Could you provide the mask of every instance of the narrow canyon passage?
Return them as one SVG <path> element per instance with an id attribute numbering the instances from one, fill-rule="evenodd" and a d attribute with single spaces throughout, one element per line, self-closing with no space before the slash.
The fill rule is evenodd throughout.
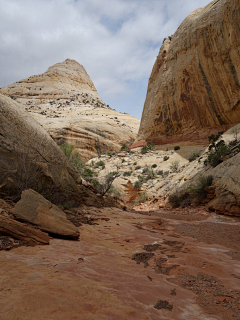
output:
<path id="1" fill-rule="evenodd" d="M 222 216 L 199 209 L 184 209 L 173 211 L 159 211 L 148 213 L 127 212 L 116 208 L 90 209 L 88 213 L 94 220 L 94 225 L 85 224 L 80 227 L 80 241 L 70 241 L 51 238 L 50 246 L 21 247 L 8 251 L 0 251 L 0 320 L 34 320 L 123 319 L 191 319 L 240 319 L 240 219 Z"/>

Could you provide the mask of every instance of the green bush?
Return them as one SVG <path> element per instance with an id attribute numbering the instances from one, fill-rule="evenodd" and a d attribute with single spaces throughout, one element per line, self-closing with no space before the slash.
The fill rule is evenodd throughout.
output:
<path id="1" fill-rule="evenodd" d="M 165 161 L 169 160 L 169 156 L 164 156 L 163 160 Z"/>
<path id="2" fill-rule="evenodd" d="M 193 161 L 200 156 L 200 151 L 194 151 L 189 157 L 188 159 L 190 163 L 191 162 Z"/>
<path id="3" fill-rule="evenodd" d="M 65 156 L 69 159 L 71 155 L 74 148 L 74 145 L 70 145 L 67 143 L 62 143 L 64 144 L 60 145 L 60 149 L 64 152 Z"/>
<path id="4" fill-rule="evenodd" d="M 142 172 L 143 174 L 147 174 L 151 172 L 151 170 L 147 167 L 145 167 Z"/>
<path id="5" fill-rule="evenodd" d="M 141 153 L 144 154 L 148 152 L 148 150 L 147 145 L 144 145 L 141 150 Z"/>
<path id="6" fill-rule="evenodd" d="M 137 170 L 141 169 L 141 166 L 139 165 L 135 167 L 135 170 Z"/>
<path id="7" fill-rule="evenodd" d="M 147 146 L 148 150 L 154 150 L 155 149 L 155 145 L 152 141 L 148 141 L 150 142 L 147 142 Z"/>
<path id="8" fill-rule="evenodd" d="M 180 146 L 175 146 L 174 149 L 175 151 L 180 150 Z"/>
<path id="9" fill-rule="evenodd" d="M 175 170 L 176 172 L 179 166 L 179 162 L 177 161 L 173 162 L 172 162 L 170 166 L 170 169 L 175 172 Z"/>
<path id="10" fill-rule="evenodd" d="M 134 184 L 133 188 L 134 190 L 139 189 L 141 188 L 142 184 L 140 181 L 136 181 Z"/>
<path id="11" fill-rule="evenodd" d="M 163 170 L 159 170 L 157 173 L 157 175 L 163 175 Z"/>
<path id="12" fill-rule="evenodd" d="M 127 147 L 126 143 L 122 143 L 122 146 L 120 150 L 122 151 L 126 149 Z"/>
<path id="13" fill-rule="evenodd" d="M 183 197 L 179 196 L 175 194 L 171 195 L 170 195 L 168 199 L 168 201 L 171 205 L 174 209 L 175 208 L 179 207 L 182 201 L 183 201 Z"/>
<path id="14" fill-rule="evenodd" d="M 137 165 L 137 162 L 134 162 L 133 165 Z"/>
<path id="15" fill-rule="evenodd" d="M 152 141 L 148 141 L 150 142 L 146 142 L 148 143 L 142 147 L 141 152 L 143 154 L 147 153 L 149 150 L 154 150 L 155 148 L 155 146 L 153 142 Z"/>
<path id="16" fill-rule="evenodd" d="M 200 176 L 197 183 L 194 185 L 190 185 L 188 188 L 188 190 L 190 197 L 194 199 L 199 203 L 206 197 L 207 193 L 205 189 L 207 187 L 211 185 L 213 180 L 213 178 L 210 174 L 209 176 Z"/>
<path id="17" fill-rule="evenodd" d="M 122 159 L 122 163 L 126 162 L 125 161 L 125 159 Z"/>
<path id="18" fill-rule="evenodd" d="M 169 175 L 169 171 L 166 171 L 163 173 L 163 177 L 167 177 Z"/>
<path id="19" fill-rule="evenodd" d="M 105 167 L 105 165 L 104 161 L 101 160 L 99 161 L 94 165 L 97 167 L 102 166 L 100 167 Z"/>
<path id="20" fill-rule="evenodd" d="M 131 176 L 132 172 L 131 171 L 127 171 L 123 173 L 123 176 Z"/>
<path id="21" fill-rule="evenodd" d="M 150 167 L 155 168 L 157 167 L 157 164 L 154 164 Z"/>

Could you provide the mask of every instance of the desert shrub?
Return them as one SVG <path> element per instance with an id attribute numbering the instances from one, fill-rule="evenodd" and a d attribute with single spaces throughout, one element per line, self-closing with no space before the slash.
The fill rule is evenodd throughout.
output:
<path id="1" fill-rule="evenodd" d="M 175 151 L 180 150 L 180 146 L 175 146 L 174 149 Z"/>
<path id="2" fill-rule="evenodd" d="M 154 164 L 150 167 L 155 168 L 157 167 L 157 164 Z"/>
<path id="3" fill-rule="evenodd" d="M 105 165 L 104 161 L 101 160 L 99 161 L 95 164 L 95 168 L 96 167 L 102 166 L 100 167 L 105 167 Z"/>
<path id="4" fill-rule="evenodd" d="M 126 143 L 122 143 L 122 146 L 120 150 L 122 151 L 126 149 L 124 148 L 128 148 L 127 147 Z"/>
<path id="5" fill-rule="evenodd" d="M 174 195 L 170 195 L 168 199 L 169 202 L 173 208 L 176 208 L 180 206 L 183 200 L 183 197 L 181 196 L 176 195 L 178 194 L 172 194 Z"/>
<path id="6" fill-rule="evenodd" d="M 148 150 L 147 145 L 144 145 L 141 150 L 141 153 L 144 154 L 148 152 Z"/>
<path id="7" fill-rule="evenodd" d="M 139 165 L 135 167 L 135 170 L 137 170 L 141 169 L 141 165 L 140 167 Z"/>
<path id="8" fill-rule="evenodd" d="M 238 141 L 237 139 L 233 140 L 229 142 L 229 147 L 231 148 L 237 145 Z"/>
<path id="9" fill-rule="evenodd" d="M 122 197 L 121 191 L 118 189 L 112 186 L 110 187 L 112 188 L 110 188 L 108 193 L 112 195 L 114 198 L 121 199 Z"/>
<path id="10" fill-rule="evenodd" d="M 155 177 L 155 173 L 151 170 L 147 173 L 147 180 L 150 180 L 154 178 Z"/>
<path id="11" fill-rule="evenodd" d="M 122 163 L 126 162 L 125 161 L 125 159 L 122 159 Z"/>
<path id="12" fill-rule="evenodd" d="M 123 176 L 131 176 L 132 172 L 131 171 L 127 171 L 123 173 Z"/>
<path id="13" fill-rule="evenodd" d="M 137 165 L 137 162 L 134 162 L 133 165 Z"/>
<path id="14" fill-rule="evenodd" d="M 209 151 L 207 159 L 204 162 L 205 165 L 209 163 L 211 166 L 216 167 L 220 162 L 221 164 L 221 157 L 228 155 L 231 151 L 231 148 L 225 144 L 224 140 L 222 140 L 218 141 L 221 136 L 223 132 L 219 132 L 218 135 L 216 135 L 212 134 L 212 135 L 208 137 L 210 144 L 208 149 Z"/>
<path id="15" fill-rule="evenodd" d="M 163 170 L 159 170 L 157 173 L 157 175 L 163 175 Z"/>
<path id="16" fill-rule="evenodd" d="M 140 203 L 146 202 L 148 198 L 146 191 L 142 192 L 139 192 L 137 196 L 137 201 Z"/>
<path id="17" fill-rule="evenodd" d="M 60 145 L 60 149 L 64 152 L 65 156 L 69 159 L 71 155 L 74 148 L 74 145 L 71 145 L 67 143 L 62 143 L 64 144 Z"/>
<path id="18" fill-rule="evenodd" d="M 147 181 L 147 178 L 145 176 L 139 175 L 138 176 L 138 181 L 141 183 L 143 183 Z"/>
<path id="19" fill-rule="evenodd" d="M 166 171 L 163 173 L 163 177 L 167 177 L 169 175 L 169 171 Z"/>
<path id="20" fill-rule="evenodd" d="M 173 162 L 172 162 L 170 166 L 170 169 L 173 171 L 177 171 L 177 170 L 179 166 L 179 162 L 177 161 Z"/>
<path id="21" fill-rule="evenodd" d="M 213 178 L 210 174 L 209 176 L 200 176 L 197 183 L 194 185 L 190 185 L 188 188 L 188 190 L 190 197 L 194 199 L 199 203 L 206 197 L 207 193 L 205 189 L 212 184 Z"/>
<path id="22" fill-rule="evenodd" d="M 147 174 L 151 172 L 151 170 L 147 167 L 145 167 L 142 172 L 143 174 Z"/>
<path id="23" fill-rule="evenodd" d="M 165 161 L 169 160 L 169 156 L 164 156 L 163 160 Z"/>
<path id="24" fill-rule="evenodd" d="M 191 162 L 193 161 L 200 156 L 200 151 L 194 151 L 189 157 L 188 159 L 190 163 Z"/>
<path id="25" fill-rule="evenodd" d="M 142 184 L 139 180 L 135 182 L 133 188 L 134 190 L 139 189 L 141 188 Z"/>
<path id="26" fill-rule="evenodd" d="M 84 168 L 83 172 L 82 173 L 82 177 L 86 179 L 91 178 L 92 178 L 94 173 L 93 172 L 92 170 L 88 168 Z"/>
<path id="27" fill-rule="evenodd" d="M 113 152 L 107 152 L 107 155 L 111 158 L 113 154 Z"/>
<path id="28" fill-rule="evenodd" d="M 146 142 L 148 143 L 142 147 L 141 152 L 143 154 L 147 153 L 149 150 L 154 150 L 155 148 L 155 146 L 153 142 L 152 141 L 148 141 L 150 142 Z"/>
<path id="29" fill-rule="evenodd" d="M 148 150 L 154 150 L 155 149 L 155 145 L 152 141 L 148 141 L 150 142 L 147 142 L 147 146 Z"/>

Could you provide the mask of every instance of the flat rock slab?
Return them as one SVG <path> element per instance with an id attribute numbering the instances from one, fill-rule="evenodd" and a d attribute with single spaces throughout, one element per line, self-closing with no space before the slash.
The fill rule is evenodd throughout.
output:
<path id="1" fill-rule="evenodd" d="M 43 231 L 56 235 L 63 237 L 74 239 L 78 239 L 80 234 L 78 230 L 67 218 L 64 212 L 55 205 L 47 200 L 42 196 L 33 190 L 29 189 L 24 191 L 21 196 L 21 200 L 16 204 L 12 211 L 12 212 L 16 219 L 29 222 L 39 227 Z"/>
<path id="2" fill-rule="evenodd" d="M 0 216 L 0 232 L 2 232 L 7 235 L 9 235 L 15 238 L 32 243 L 37 244 L 49 244 L 49 238 L 48 234 L 36 229 L 32 228 L 12 219 L 7 218 L 2 216 Z"/>

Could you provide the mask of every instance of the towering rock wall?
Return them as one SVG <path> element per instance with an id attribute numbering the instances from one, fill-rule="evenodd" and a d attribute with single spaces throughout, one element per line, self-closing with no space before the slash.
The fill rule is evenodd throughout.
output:
<path id="1" fill-rule="evenodd" d="M 142 140 L 152 140 L 158 144 L 170 143 L 193 140 L 205 140 L 210 133 L 218 131 L 224 131 L 235 124 L 240 122 L 240 0 L 214 0 L 210 4 L 191 13 L 181 24 L 173 36 L 164 41 L 153 68 L 149 81 L 148 89 L 139 131 L 136 141 L 139 142 L 135 145 L 140 145 Z"/>
<path id="2" fill-rule="evenodd" d="M 0 93 L 10 96 L 22 105 L 42 126 L 59 145 L 65 142 L 75 145 L 75 151 L 79 152 L 82 159 L 85 160 L 107 151 L 119 150 L 122 143 L 127 141 L 133 142 L 137 135 L 140 121 L 134 117 L 124 113 L 120 113 L 112 109 L 104 103 L 98 94 L 92 81 L 82 65 L 74 60 L 67 59 L 62 63 L 58 63 L 51 67 L 44 74 L 32 76 L 26 79 L 0 89 Z"/>

